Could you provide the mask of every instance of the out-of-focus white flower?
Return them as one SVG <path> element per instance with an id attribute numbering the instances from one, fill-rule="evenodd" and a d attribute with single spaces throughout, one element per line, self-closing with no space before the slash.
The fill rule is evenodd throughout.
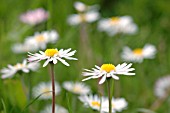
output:
<path id="1" fill-rule="evenodd" d="M 58 105 L 55 105 L 55 113 L 68 113 L 68 112 L 65 108 Z M 51 113 L 52 111 L 52 105 L 49 105 L 45 107 L 44 110 L 43 110 L 39 113 Z"/>
<path id="2" fill-rule="evenodd" d="M 42 82 L 40 83 L 36 86 L 33 88 L 33 95 L 35 98 L 39 96 L 41 93 L 42 95 L 38 98 L 41 99 L 51 99 L 52 97 L 52 85 L 51 84 L 53 83 L 49 82 Z M 61 89 L 60 88 L 59 84 L 56 82 L 55 83 L 55 95 L 58 95 Z"/>
<path id="3" fill-rule="evenodd" d="M 8 78 L 12 78 L 16 73 L 22 71 L 20 72 L 29 73 L 31 71 L 36 71 L 39 67 L 39 63 L 28 63 L 28 65 L 26 60 L 23 60 L 23 63 L 17 63 L 16 65 L 12 66 L 13 65 L 8 65 L 8 67 L 7 68 L 3 68 L 1 71 L 2 74 L 1 78 L 3 79 Z"/>
<path id="4" fill-rule="evenodd" d="M 119 77 L 115 75 L 135 75 L 135 73 L 129 73 L 134 70 L 136 69 L 132 68 L 131 69 L 132 64 L 122 63 L 124 64 L 118 64 L 116 67 L 112 64 L 104 64 L 100 67 L 96 65 L 95 64 L 95 68 L 92 68 L 92 70 L 85 69 L 86 72 L 83 72 L 83 76 L 89 76 L 81 81 L 83 81 L 91 79 L 101 78 L 101 81 L 100 79 L 99 84 L 101 84 L 105 82 L 106 78 L 110 78 L 113 77 L 111 78 L 118 80 L 119 78 Z"/>
<path id="5" fill-rule="evenodd" d="M 103 97 L 99 97 L 96 95 L 88 95 L 90 96 L 85 95 L 84 96 L 80 96 L 79 98 L 81 102 L 83 102 L 85 106 L 91 107 L 92 109 L 97 110 L 99 111 L 101 106 L 101 112 L 104 113 L 108 113 L 109 111 L 109 106 L 108 97 L 105 97 L 101 96 Z M 124 98 L 118 98 L 116 99 L 112 98 L 112 113 L 115 113 L 116 111 L 120 112 L 127 107 L 128 104 Z"/>
<path id="6" fill-rule="evenodd" d="M 120 33 L 127 34 L 132 34 L 136 33 L 137 29 L 138 29 L 136 24 L 135 24 L 130 16 L 122 16 L 120 17 L 115 17 L 103 19 L 100 20 L 98 24 L 98 29 L 101 31 L 105 31 L 108 35 L 113 36 Z"/>
<path id="7" fill-rule="evenodd" d="M 58 40 L 58 36 L 59 37 L 57 32 L 54 30 L 50 30 L 52 31 L 44 31 L 40 33 L 38 33 L 38 32 L 33 35 L 35 36 L 30 36 L 27 38 L 26 39 L 24 43 L 22 44 L 17 44 L 13 45 L 12 49 L 14 53 L 24 53 L 29 51 L 33 52 L 34 51 L 38 51 L 40 49 L 46 49 L 47 44 L 50 43 L 54 43 Z"/>
<path id="8" fill-rule="evenodd" d="M 99 8 L 99 6 L 98 5 L 94 5 L 90 6 L 83 4 L 85 3 L 79 2 L 75 2 L 74 5 L 75 9 L 79 12 L 84 12 L 92 10 L 98 10 Z"/>
<path id="9" fill-rule="evenodd" d="M 155 95 L 160 98 L 167 96 L 170 92 L 170 75 L 163 77 L 157 80 L 155 86 Z"/>
<path id="10" fill-rule="evenodd" d="M 75 83 L 71 81 L 66 81 L 68 82 L 64 82 L 63 85 L 64 88 L 69 91 L 76 94 L 85 95 L 89 93 L 90 93 L 90 89 L 89 86 L 88 86 L 85 84 L 81 82 L 75 82 Z"/>
<path id="11" fill-rule="evenodd" d="M 41 51 L 38 51 L 41 53 L 37 53 L 33 54 L 29 52 L 29 53 L 28 57 L 29 55 L 28 61 L 31 62 L 38 62 L 42 60 L 46 60 L 44 64 L 43 63 L 43 67 L 47 66 L 49 62 L 53 62 L 51 63 L 55 64 L 59 61 L 58 60 L 64 64 L 64 65 L 69 66 L 69 65 L 63 58 L 70 60 L 77 60 L 77 58 L 70 57 L 73 56 L 75 54 L 76 50 L 72 51 L 71 52 L 71 48 L 64 50 L 65 49 L 60 49 L 59 52 L 57 48 L 55 49 L 46 49 L 46 50 L 45 52 Z"/>
<path id="12" fill-rule="evenodd" d="M 143 48 L 139 48 L 132 50 L 128 47 L 124 47 L 123 51 L 121 55 L 122 59 L 126 61 L 136 62 L 140 63 L 145 59 L 152 59 L 154 58 L 156 53 L 156 49 L 155 46 L 154 46 L 150 44 L 146 44 Z"/>
<path id="13" fill-rule="evenodd" d="M 37 8 L 39 9 L 31 10 L 25 13 L 20 16 L 20 20 L 24 23 L 32 25 L 35 25 L 40 23 L 46 20 L 47 20 L 48 16 L 49 16 L 48 12 L 47 12 L 43 9 L 41 8 Z"/>
<path id="14" fill-rule="evenodd" d="M 70 25 L 78 25 L 78 24 L 86 22 L 89 23 L 96 21 L 98 18 L 99 20 L 99 16 L 100 17 L 98 12 L 96 11 L 89 11 L 85 13 L 83 13 L 70 15 L 68 18 L 68 20 L 67 20 Z"/>

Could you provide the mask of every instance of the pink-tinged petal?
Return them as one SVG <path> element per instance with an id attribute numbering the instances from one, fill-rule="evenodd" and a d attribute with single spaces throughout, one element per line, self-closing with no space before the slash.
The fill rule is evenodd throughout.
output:
<path id="1" fill-rule="evenodd" d="M 43 65 L 43 67 L 47 66 L 50 61 L 50 59 L 47 59 Z"/>

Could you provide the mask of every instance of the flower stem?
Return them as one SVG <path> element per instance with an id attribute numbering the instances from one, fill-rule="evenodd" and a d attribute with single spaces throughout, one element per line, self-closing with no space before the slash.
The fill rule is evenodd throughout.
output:
<path id="1" fill-rule="evenodd" d="M 29 102 L 32 98 L 32 80 L 31 82 L 32 76 L 30 71 L 29 76 L 29 91 L 28 96 Z"/>
<path id="2" fill-rule="evenodd" d="M 52 88 L 52 113 L 55 113 L 55 83 L 54 70 L 54 64 L 50 63 L 50 68 L 51 74 Z"/>
<path id="3" fill-rule="evenodd" d="M 108 94 L 109 106 L 109 113 L 112 113 L 112 106 L 111 99 L 112 101 L 111 89 L 110 91 L 111 88 L 110 79 L 111 81 L 110 77 L 107 81 L 108 89 Z"/>

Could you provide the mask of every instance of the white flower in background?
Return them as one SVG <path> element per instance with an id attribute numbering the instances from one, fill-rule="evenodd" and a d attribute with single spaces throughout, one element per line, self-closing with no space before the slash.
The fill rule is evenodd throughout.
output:
<path id="1" fill-rule="evenodd" d="M 12 49 L 14 53 L 24 53 L 30 51 L 32 52 L 37 51 L 40 49 L 44 49 L 42 50 L 46 49 L 47 44 L 50 43 L 56 43 L 57 39 L 58 41 L 59 36 L 57 32 L 54 30 L 50 30 L 52 31 L 44 31 L 40 33 L 38 32 L 35 33 L 34 36 L 30 36 L 26 38 L 24 43 L 22 44 L 16 44 L 12 46 Z"/>
<path id="2" fill-rule="evenodd" d="M 133 68 L 131 68 L 132 64 L 122 63 L 124 64 L 119 64 L 116 66 L 115 66 L 112 64 L 104 64 L 100 67 L 96 65 L 94 66 L 96 67 L 91 69 L 93 70 L 83 69 L 87 72 L 83 72 L 83 76 L 87 76 L 88 77 L 82 80 L 83 81 L 91 79 L 101 78 L 101 81 L 100 79 L 99 84 L 101 84 L 105 82 L 106 78 L 110 78 L 113 77 L 111 78 L 118 80 L 119 78 L 119 77 L 115 75 L 135 75 L 135 73 L 130 73 L 130 71 L 136 70 Z"/>
<path id="3" fill-rule="evenodd" d="M 55 113 L 68 113 L 68 112 L 64 107 L 57 105 L 55 105 Z M 45 107 L 44 110 L 43 110 L 39 113 L 51 113 L 52 111 L 52 105 L 49 105 Z"/>
<path id="4" fill-rule="evenodd" d="M 128 104 L 124 98 L 112 98 L 111 102 L 112 104 L 112 113 L 116 113 L 116 111 L 120 112 L 124 109 L 126 109 Z M 107 100 L 103 102 L 102 105 L 103 106 L 102 109 L 103 112 L 108 113 L 109 111 L 109 103 L 108 99 L 104 99 Z"/>
<path id="5" fill-rule="evenodd" d="M 63 59 L 73 60 L 77 60 L 77 58 L 70 57 L 73 56 L 75 54 L 76 50 L 72 51 L 71 52 L 71 48 L 64 50 L 65 49 L 60 49 L 59 52 L 57 48 L 55 49 L 46 49 L 46 50 L 45 52 L 41 51 L 38 51 L 41 53 L 37 53 L 33 54 L 29 52 L 29 53 L 28 57 L 29 55 L 28 61 L 31 62 L 38 62 L 42 60 L 46 60 L 44 64 L 43 63 L 43 67 L 47 66 L 49 62 L 53 62 L 51 63 L 55 64 L 59 61 L 63 63 L 64 65 L 69 66 L 69 64 Z"/>
<path id="6" fill-rule="evenodd" d="M 86 23 L 91 23 L 99 19 L 99 17 L 100 17 L 98 12 L 96 11 L 88 11 L 88 12 L 77 14 L 73 14 L 68 17 L 68 20 L 67 20 L 70 25 L 77 25 L 81 23 L 88 22 Z"/>
<path id="7" fill-rule="evenodd" d="M 2 75 L 1 78 L 3 79 L 8 78 L 12 78 L 16 73 L 22 71 L 20 72 L 29 73 L 31 71 L 36 71 L 39 67 L 39 63 L 27 63 L 27 61 L 25 60 L 23 60 L 23 63 L 17 63 L 16 65 L 12 66 L 13 65 L 8 65 L 8 67 L 7 68 L 3 68 L 1 71 Z"/>
<path id="8" fill-rule="evenodd" d="M 43 9 L 42 8 L 38 8 L 38 9 L 28 11 L 20 16 L 20 20 L 24 23 L 32 25 L 35 25 L 40 23 L 46 20 L 47 20 L 48 16 L 49 16 L 48 12 L 47 12 Z"/>
<path id="9" fill-rule="evenodd" d="M 99 6 L 98 5 L 94 5 L 90 6 L 83 4 L 85 3 L 79 2 L 75 2 L 74 4 L 74 8 L 79 12 L 84 12 L 92 10 L 98 10 L 99 8 Z"/>
<path id="10" fill-rule="evenodd" d="M 136 24 L 135 24 L 130 16 L 123 16 L 119 17 L 114 17 L 105 19 L 101 19 L 98 24 L 98 28 L 101 32 L 102 31 L 106 32 L 109 36 L 113 36 L 120 33 L 127 34 L 133 34 L 137 32 L 137 28 L 138 29 Z"/>
<path id="11" fill-rule="evenodd" d="M 63 85 L 64 88 L 69 91 L 76 94 L 85 95 L 89 93 L 90 93 L 90 87 L 85 84 L 81 82 L 77 82 L 67 81 L 68 82 L 64 82 Z"/>
<path id="12" fill-rule="evenodd" d="M 170 91 L 170 75 L 166 76 L 165 76 L 157 80 L 155 86 L 155 95 L 160 98 L 162 98 L 168 95 L 169 95 Z"/>
<path id="13" fill-rule="evenodd" d="M 51 99 L 52 97 L 52 85 L 51 84 L 53 83 L 49 82 L 42 82 L 40 83 L 36 86 L 33 88 L 33 95 L 35 98 L 39 96 L 41 93 L 42 95 L 38 98 L 41 99 Z M 55 95 L 58 95 L 61 89 L 60 88 L 59 84 L 56 82 L 55 83 Z"/>
<path id="14" fill-rule="evenodd" d="M 121 56 L 124 61 L 128 61 L 141 63 L 144 59 L 152 59 L 154 58 L 156 53 L 156 49 L 155 46 L 154 46 L 150 44 L 146 44 L 143 48 L 139 48 L 132 50 L 128 47 L 124 47 L 123 51 L 121 55 Z"/>

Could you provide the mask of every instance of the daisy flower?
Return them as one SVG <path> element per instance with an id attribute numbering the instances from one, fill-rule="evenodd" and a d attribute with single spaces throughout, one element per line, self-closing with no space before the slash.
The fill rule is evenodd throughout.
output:
<path id="1" fill-rule="evenodd" d="M 63 86 L 64 88 L 69 91 L 76 94 L 85 95 L 89 93 L 90 93 L 90 89 L 89 86 L 88 86 L 85 84 L 81 82 L 74 82 L 76 83 L 69 81 L 65 82 L 64 81 Z"/>
<path id="2" fill-rule="evenodd" d="M 156 53 L 156 49 L 155 46 L 154 46 L 150 44 L 146 44 L 143 48 L 139 48 L 132 50 L 128 47 L 124 47 L 123 51 L 121 55 L 122 59 L 126 61 L 136 62 L 140 63 L 145 59 L 152 59 L 154 58 Z"/>
<path id="3" fill-rule="evenodd" d="M 99 16 L 100 17 L 98 12 L 96 11 L 88 11 L 88 12 L 77 14 L 73 14 L 69 16 L 67 22 L 71 25 L 77 25 L 81 23 L 88 22 L 86 23 L 91 23 L 97 20 L 98 18 L 99 20 Z"/>
<path id="4" fill-rule="evenodd" d="M 51 82 L 42 82 L 40 83 L 36 86 L 33 88 L 33 95 L 35 98 L 39 96 L 41 93 L 42 95 L 38 98 L 41 99 L 50 99 L 52 96 L 52 87 Z M 58 83 L 56 81 L 55 84 L 55 95 L 58 95 L 60 92 L 60 87 Z"/>
<path id="5" fill-rule="evenodd" d="M 165 97 L 170 91 L 170 75 L 163 77 L 157 80 L 155 86 L 155 95 L 160 98 Z"/>
<path id="6" fill-rule="evenodd" d="M 110 78 L 113 77 L 111 78 L 118 80 L 119 78 L 119 77 L 115 75 L 135 75 L 135 73 L 129 73 L 134 70 L 136 69 L 132 68 L 131 67 L 132 64 L 122 63 L 124 64 L 119 64 L 116 66 L 115 66 L 112 64 L 104 64 L 100 67 L 96 65 L 95 64 L 95 68 L 92 68 L 92 70 L 85 69 L 86 72 L 83 72 L 83 75 L 88 77 L 82 80 L 83 81 L 91 79 L 101 78 L 99 82 L 99 84 L 101 84 L 105 82 L 106 78 Z"/>
<path id="7" fill-rule="evenodd" d="M 98 28 L 101 32 L 102 31 L 106 32 L 109 36 L 113 36 L 120 33 L 127 34 L 132 34 L 136 33 L 137 29 L 138 29 L 136 24 L 134 23 L 132 18 L 129 16 L 122 16 L 120 17 L 114 17 L 103 19 L 100 20 L 98 24 Z"/>
<path id="8" fill-rule="evenodd" d="M 43 67 L 47 66 L 49 62 L 53 62 L 51 63 L 55 64 L 59 61 L 63 63 L 64 65 L 69 66 L 69 65 L 63 58 L 70 60 L 77 60 L 77 58 L 70 57 L 73 56 L 75 54 L 76 50 L 72 51 L 71 52 L 71 48 L 64 50 L 65 49 L 60 49 L 59 52 L 57 48 L 55 49 L 46 49 L 44 53 L 43 51 L 39 51 L 39 53 L 37 53 L 33 54 L 29 52 L 28 55 L 29 53 L 28 57 L 29 55 L 28 61 L 31 62 L 38 62 L 42 60 L 46 60 L 44 64 L 43 63 Z"/>
<path id="9" fill-rule="evenodd" d="M 28 11 L 20 16 L 20 20 L 24 23 L 32 25 L 35 25 L 40 23 L 46 20 L 47 20 L 47 19 L 49 16 L 48 12 L 47 12 L 43 9 L 42 8 L 38 8 L 38 9 Z"/>
<path id="10" fill-rule="evenodd" d="M 55 112 L 56 113 L 68 113 L 68 112 L 65 108 L 58 105 L 55 105 L 55 109 L 56 107 Z M 49 105 L 45 107 L 44 110 L 43 110 L 39 113 L 51 113 L 52 111 L 52 107 L 51 106 L 53 105 Z"/>
<path id="11" fill-rule="evenodd" d="M 17 72 L 21 72 L 28 73 L 31 71 L 35 71 L 39 68 L 39 64 L 37 63 L 27 63 L 27 60 L 23 60 L 23 62 L 22 63 L 18 63 L 15 65 L 14 66 L 9 64 L 7 68 L 4 68 L 0 71 L 2 74 L 1 78 L 3 79 L 8 78 L 12 78 Z"/>

